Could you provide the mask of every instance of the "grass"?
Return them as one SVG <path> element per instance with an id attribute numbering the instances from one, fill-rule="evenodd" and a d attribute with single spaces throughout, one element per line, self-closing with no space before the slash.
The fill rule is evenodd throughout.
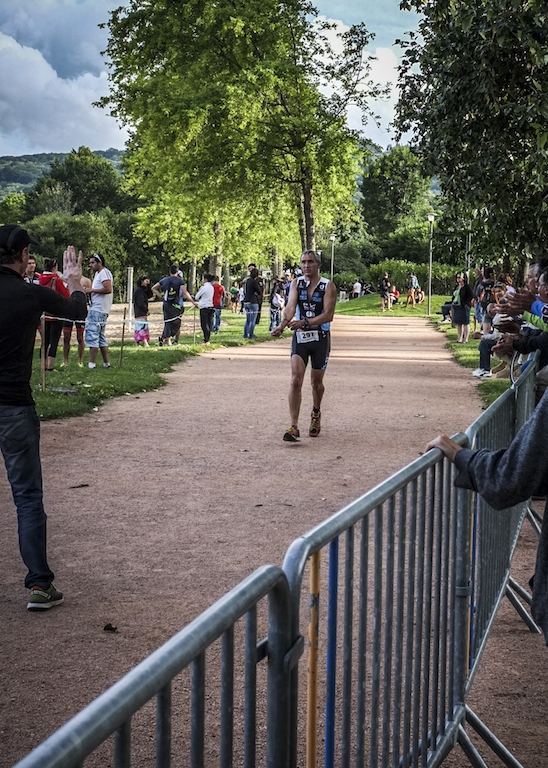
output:
<path id="1" fill-rule="evenodd" d="M 378 316 L 382 315 L 400 317 L 428 317 L 428 312 L 427 299 L 421 304 L 417 304 L 414 308 L 410 305 L 405 309 L 406 295 L 403 299 L 403 303 L 399 303 L 393 307 L 393 311 L 382 313 L 381 308 L 381 300 L 379 294 L 372 294 L 338 304 L 335 311 L 336 314 L 347 315 L 370 316 Z M 441 296 L 432 296 L 431 307 L 432 313 L 439 311 L 441 306 L 447 299 Z"/>
<path id="2" fill-rule="evenodd" d="M 131 337 L 125 342 L 122 363 L 120 367 L 120 342 L 109 346 L 111 369 L 103 369 L 100 358 L 96 369 L 87 368 L 87 350 L 83 369 L 77 365 L 76 347 L 72 348 L 68 366 L 46 375 L 46 391 L 42 393 L 39 352 L 36 348 L 31 385 L 37 410 L 42 420 L 81 415 L 102 404 L 105 399 L 158 389 L 166 384 L 162 375 L 172 370 L 174 365 L 203 350 L 201 330 L 197 321 L 195 345 L 193 335 L 181 335 L 179 345 L 160 348 L 154 345 L 147 349 L 135 346 Z M 269 332 L 269 309 L 267 303 L 263 308 L 261 324 L 255 327 L 256 341 L 243 339 L 244 316 L 223 311 L 223 327 L 218 335 L 212 335 L 209 350 L 223 347 L 250 345 L 271 339 Z M 471 339 L 467 345 L 456 344 L 457 331 L 448 324 L 437 326 L 447 337 L 447 347 L 460 365 L 472 369 L 478 366 L 478 341 Z M 336 314 L 363 316 L 381 316 L 380 297 L 377 293 L 337 305 Z M 495 401 L 510 385 L 509 380 L 491 380 L 478 382 L 478 390 L 485 407 Z M 414 308 L 396 305 L 393 312 L 383 314 L 392 317 L 427 317 L 427 301 Z M 433 323 L 437 318 L 444 297 L 433 295 L 431 305 Z M 72 392 L 56 391 L 56 388 L 67 389 Z"/>
<path id="3" fill-rule="evenodd" d="M 86 349 L 84 367 L 80 368 L 77 363 L 76 346 L 72 347 L 68 367 L 57 367 L 55 372 L 46 374 L 46 390 L 42 393 L 39 352 L 36 348 L 31 385 L 37 411 L 42 420 L 68 417 L 83 414 L 99 406 L 106 398 L 128 395 L 162 388 L 166 383 L 161 374 L 169 372 L 174 365 L 203 350 L 201 330 L 197 322 L 196 345 L 193 335 L 181 335 L 179 345 L 161 348 L 153 344 L 150 348 L 136 347 L 131 336 L 125 341 L 122 362 L 120 367 L 120 343 L 113 343 L 109 348 L 110 369 L 103 369 L 100 354 L 95 370 L 87 367 L 88 354 Z M 250 345 L 272 338 L 268 332 L 269 314 L 267 306 L 266 314 L 263 308 L 261 323 L 255 330 L 257 341 L 243 339 L 244 316 L 223 312 L 223 319 L 226 324 L 218 335 L 212 335 L 208 351 L 224 346 Z M 56 391 L 56 388 L 72 390 L 70 392 Z M 61 349 L 58 349 L 58 360 L 61 359 Z"/>
<path id="4" fill-rule="evenodd" d="M 382 313 L 380 295 L 372 294 L 337 305 L 336 314 L 345 315 L 366 316 L 409 317 L 428 317 L 427 298 L 422 304 L 405 308 L 406 295 L 402 302 L 394 306 L 393 311 Z M 457 330 L 449 324 L 437 325 L 439 331 L 445 333 L 447 338 L 447 347 L 451 352 L 459 365 L 467 368 L 474 369 L 478 367 L 479 355 L 478 347 L 480 341 L 470 338 L 466 345 L 457 344 Z M 483 381 L 478 381 L 478 392 L 486 408 L 493 402 L 510 386 L 511 382 L 505 379 L 491 379 Z M 430 318 L 434 324 L 438 321 L 441 306 L 447 299 L 443 296 L 432 296 Z"/>

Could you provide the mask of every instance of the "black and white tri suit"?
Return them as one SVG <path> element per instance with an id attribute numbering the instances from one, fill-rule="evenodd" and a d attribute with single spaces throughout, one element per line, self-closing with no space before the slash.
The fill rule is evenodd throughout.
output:
<path id="1" fill-rule="evenodd" d="M 292 340 L 291 355 L 295 354 L 300 355 L 306 366 L 310 358 L 312 368 L 316 370 L 326 370 L 330 351 L 330 323 L 325 323 L 320 326 L 314 325 L 307 330 L 301 329 L 294 332 Z M 330 281 L 326 278 L 321 277 L 309 300 L 308 291 L 309 282 L 303 277 L 299 277 L 297 284 L 297 302 L 296 319 L 300 320 L 306 317 L 310 320 L 324 313 L 324 302 L 326 289 Z"/>

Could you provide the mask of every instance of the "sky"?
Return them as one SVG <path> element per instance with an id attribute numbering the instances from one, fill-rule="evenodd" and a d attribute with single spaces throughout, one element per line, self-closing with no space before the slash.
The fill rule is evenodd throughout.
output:
<path id="1" fill-rule="evenodd" d="M 93 150 L 123 149 L 127 134 L 105 110 L 92 105 L 108 92 L 107 68 L 101 53 L 107 45 L 107 30 L 100 30 L 98 24 L 108 21 L 110 11 L 123 4 L 123 0 L 1 0 L 0 25 L 0 156 L 72 151 L 84 145 Z M 370 123 L 366 132 L 369 138 L 384 147 L 393 142 L 388 128 L 396 99 L 396 68 L 401 51 L 393 43 L 417 26 L 417 17 L 412 13 L 399 10 L 399 0 L 320 0 L 315 3 L 321 15 L 338 23 L 341 29 L 358 22 L 365 22 L 367 29 L 376 35 L 368 51 L 377 58 L 372 67 L 372 79 L 380 83 L 391 83 L 390 100 L 374 105 L 383 122 L 380 130 Z M 360 116 L 351 112 L 348 123 L 357 128 L 361 125 Z"/>

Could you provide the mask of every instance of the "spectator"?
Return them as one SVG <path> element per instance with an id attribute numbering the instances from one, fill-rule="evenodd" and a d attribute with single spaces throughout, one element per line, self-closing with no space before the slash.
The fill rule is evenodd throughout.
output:
<path id="1" fill-rule="evenodd" d="M 246 315 L 246 319 L 244 329 L 244 339 L 255 339 L 254 331 L 257 320 L 260 304 L 262 303 L 263 287 L 259 280 L 258 272 L 257 268 L 252 266 L 250 272 L 250 274 L 245 283 L 244 308 Z"/>
<path id="2" fill-rule="evenodd" d="M 231 313 L 238 313 L 239 293 L 239 289 L 238 282 L 234 281 L 230 290 Z"/>
<path id="3" fill-rule="evenodd" d="M 26 284 L 23 278 L 27 266 L 30 244 L 38 245 L 38 241 L 30 237 L 27 231 L 16 225 L 0 226 L 0 360 L 0 445 L 17 513 L 20 554 L 27 569 L 24 586 L 31 590 L 27 608 L 32 611 L 43 611 L 63 603 L 63 594 L 53 586 L 54 575 L 47 562 L 46 537 L 46 516 L 43 504 L 42 476 L 39 447 L 40 423 L 34 404 L 30 382 L 36 329 L 41 313 L 46 312 L 52 316 L 85 319 L 86 301 L 80 284 L 82 254 L 76 259 L 74 248 L 70 245 L 65 253 L 63 271 L 71 297 L 65 298 L 46 287 Z"/>
<path id="4" fill-rule="evenodd" d="M 391 306 L 395 305 L 393 304 L 398 304 L 399 302 L 400 293 L 395 286 L 392 286 L 390 292 L 390 298 Z"/>
<path id="5" fill-rule="evenodd" d="M 164 326 L 162 334 L 159 338 L 159 347 L 164 345 L 171 346 L 173 338 L 177 344 L 178 342 L 181 330 L 181 319 L 184 312 L 184 297 L 196 306 L 196 304 L 188 292 L 184 281 L 178 274 L 179 270 L 175 263 L 170 266 L 170 274 L 155 284 L 152 288 L 154 295 L 163 302 L 162 306 L 163 310 Z"/>
<path id="6" fill-rule="evenodd" d="M 347 285 L 346 281 L 343 281 L 340 286 L 339 291 L 339 302 L 343 302 L 347 300 Z M 287 296 L 286 298 L 286 304 L 287 302 Z"/>
<path id="7" fill-rule="evenodd" d="M 29 255 L 27 266 L 23 278 L 27 283 L 35 284 L 39 284 L 39 273 L 36 273 L 36 261 L 34 256 Z"/>
<path id="8" fill-rule="evenodd" d="M 408 284 L 407 297 L 407 301 L 405 307 L 407 308 L 410 302 L 412 303 L 412 307 L 414 308 L 416 304 L 416 292 L 419 287 L 418 279 L 412 272 L 408 272 L 407 275 Z"/>
<path id="9" fill-rule="evenodd" d="M 44 325 L 44 341 L 46 358 L 45 369 L 48 373 L 54 371 L 55 360 L 57 349 L 63 326 L 63 319 L 52 317 L 46 314 Z M 58 273 L 58 265 L 56 259 L 46 258 L 44 261 L 44 270 L 39 279 L 40 285 L 48 287 L 55 291 L 64 298 L 68 298 L 70 294 Z"/>
<path id="10" fill-rule="evenodd" d="M 467 343 L 469 338 L 470 322 L 470 313 L 473 297 L 473 293 L 468 281 L 467 274 L 464 272 L 457 275 L 457 287 L 454 292 L 452 302 L 453 322 L 457 327 L 457 332 L 458 336 L 457 343 Z"/>
<path id="11" fill-rule="evenodd" d="M 112 273 L 106 268 L 103 256 L 96 253 L 90 259 L 89 264 L 94 276 L 92 284 L 88 290 L 89 296 L 89 307 L 88 318 L 85 331 L 85 343 L 89 348 L 89 360 L 88 367 L 92 369 L 96 367 L 96 360 L 98 349 L 100 349 L 104 368 L 110 368 L 108 352 L 108 345 L 105 333 L 105 327 L 113 301 L 113 280 Z"/>
<path id="12" fill-rule="evenodd" d="M 85 325 L 84 321 L 63 320 L 63 365 L 68 366 L 73 327 L 76 326 L 77 343 L 78 351 L 78 366 L 83 368 L 83 363 L 85 346 L 84 339 Z M 80 282 L 85 293 L 91 288 L 92 282 L 86 277 L 81 277 Z"/>
<path id="13" fill-rule="evenodd" d="M 389 311 L 391 311 L 390 292 L 391 284 L 390 284 L 388 272 L 385 272 L 383 276 L 379 282 L 378 287 L 381 297 L 381 304 L 383 313 L 387 307 Z"/>
<path id="14" fill-rule="evenodd" d="M 264 286 L 264 282 L 255 264 L 251 262 L 248 266 L 248 271 L 250 275 L 253 269 L 257 270 L 256 282 L 259 284 L 260 290 L 258 296 L 258 308 L 254 326 L 260 324 L 262 304 L 264 297 L 265 293 Z"/>
<path id="15" fill-rule="evenodd" d="M 214 311 L 212 331 L 214 334 L 218 334 L 220 328 L 222 307 L 224 306 L 225 294 L 223 286 L 219 283 L 220 278 L 217 276 L 213 276 L 212 282 L 214 293 L 213 301 Z"/>
<path id="16" fill-rule="evenodd" d="M 149 347 L 149 338 L 150 340 L 148 318 L 149 312 L 148 301 L 154 296 L 150 283 L 150 277 L 143 275 L 138 278 L 133 297 L 135 325 L 134 326 L 134 337 L 137 347 L 142 343 L 144 347 Z"/>
<path id="17" fill-rule="evenodd" d="M 356 280 L 353 285 L 353 291 L 352 298 L 359 298 L 361 294 L 362 286 L 359 280 L 356 279 Z"/>
<path id="18" fill-rule="evenodd" d="M 528 499 L 533 495 L 544 497 L 548 491 L 548 453 L 546 449 L 546 436 L 548 432 L 548 394 L 545 394 L 529 419 L 519 431 L 508 448 L 494 451 L 463 449 L 447 436 L 441 435 L 427 444 L 426 450 L 439 448 L 449 461 L 455 464 L 457 472 L 455 483 L 457 487 L 468 488 L 480 494 L 490 506 L 498 510 L 506 509 Z M 538 547 L 535 572 L 532 581 L 532 600 L 531 607 L 533 618 L 543 630 L 545 639 L 548 644 L 548 515 L 546 509 Z"/>
<path id="19" fill-rule="evenodd" d="M 269 330 L 270 332 L 281 323 L 281 314 L 285 304 L 285 290 L 284 285 L 279 278 L 274 278 L 270 296 L 270 325 Z"/>
<path id="20" fill-rule="evenodd" d="M 474 297 L 474 327 L 473 331 L 476 332 L 477 326 L 479 324 L 481 328 L 483 314 L 478 296 L 478 290 L 479 286 L 484 280 L 483 270 L 477 266 L 474 268 L 475 274 L 475 280 L 472 289 Z"/>
<path id="21" fill-rule="evenodd" d="M 478 286 L 476 294 L 480 305 L 481 314 L 482 318 L 481 323 L 483 333 L 488 333 L 491 327 L 491 319 L 487 311 L 487 308 L 489 304 L 498 302 L 493 291 L 495 282 L 493 278 L 494 272 L 492 268 L 486 267 L 484 270 L 484 278 Z"/>
<path id="22" fill-rule="evenodd" d="M 202 285 L 195 297 L 199 307 L 200 315 L 200 322 L 204 338 L 202 344 L 209 345 L 210 341 L 212 318 L 214 313 L 213 302 L 214 292 L 212 282 L 212 276 L 206 273 L 203 277 Z"/>

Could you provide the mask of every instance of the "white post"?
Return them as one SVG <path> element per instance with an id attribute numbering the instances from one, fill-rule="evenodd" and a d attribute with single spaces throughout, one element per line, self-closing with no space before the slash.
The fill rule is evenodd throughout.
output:
<path id="1" fill-rule="evenodd" d="M 331 249 L 331 281 L 333 281 L 334 267 L 334 246 L 336 237 L 335 233 L 331 234 L 329 240 L 330 238 L 332 248 Z"/>
<path id="2" fill-rule="evenodd" d="M 128 329 L 131 333 L 132 328 L 133 310 L 133 290 L 134 268 L 133 266 L 128 266 L 127 291 L 128 313 Z"/>
<path id="3" fill-rule="evenodd" d="M 435 217 L 435 213 L 430 213 L 428 216 L 428 220 L 430 224 L 430 232 L 429 255 L 429 274 L 428 297 L 428 315 L 432 314 L 431 313 L 431 305 L 432 283 L 432 260 L 433 238 L 433 225 Z"/>

